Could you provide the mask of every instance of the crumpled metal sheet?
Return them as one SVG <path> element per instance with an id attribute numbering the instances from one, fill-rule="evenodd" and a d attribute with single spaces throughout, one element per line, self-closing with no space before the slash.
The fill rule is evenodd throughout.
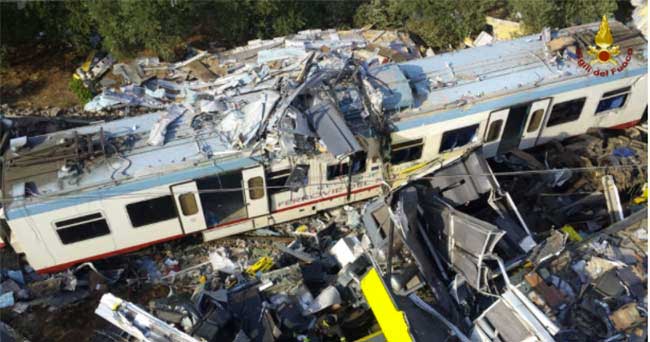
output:
<path id="1" fill-rule="evenodd" d="M 163 103 L 154 97 L 148 95 L 144 88 L 133 85 L 129 85 L 121 88 L 121 92 L 107 90 L 93 98 L 93 99 L 84 106 L 84 111 L 95 112 L 110 108 L 124 106 L 141 106 L 156 109 L 163 108 Z"/>
<path id="2" fill-rule="evenodd" d="M 398 110 L 402 108 L 408 107 L 413 104 L 413 97 L 410 85 L 408 80 L 397 64 L 390 64 L 370 68 L 367 73 L 372 76 L 371 81 L 375 83 L 377 88 L 382 92 L 382 102 L 384 110 Z"/>
<path id="3" fill-rule="evenodd" d="M 187 112 L 187 108 L 179 105 L 173 105 L 168 108 L 167 112 L 161 113 L 160 119 L 154 124 L 151 130 L 148 138 L 147 143 L 152 146 L 160 146 L 164 145 L 167 129 L 169 126 L 186 112 Z"/>
<path id="4" fill-rule="evenodd" d="M 247 104 L 241 108 L 228 111 L 220 122 L 217 128 L 221 133 L 229 142 L 233 146 L 240 144 L 247 145 L 255 138 L 259 130 L 268 119 L 270 114 L 280 97 L 278 93 L 273 91 L 264 91 L 259 94 L 258 100 Z"/>
<path id="5" fill-rule="evenodd" d="M 339 158 L 359 152 L 363 150 L 346 123 L 342 115 L 334 102 L 322 93 L 318 93 L 314 98 L 313 104 L 309 109 L 306 114 L 311 125 L 325 144 L 329 152 L 336 157 Z"/>

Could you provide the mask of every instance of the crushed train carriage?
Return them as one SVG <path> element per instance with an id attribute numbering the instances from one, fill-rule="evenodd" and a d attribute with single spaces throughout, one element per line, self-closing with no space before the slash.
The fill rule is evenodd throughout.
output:
<path id="1" fill-rule="evenodd" d="M 633 54 L 625 69 L 607 77 L 594 77 L 579 65 L 575 51 L 585 50 L 598 29 L 598 23 L 558 30 L 556 36 L 572 43 L 556 47 L 544 34 L 398 63 L 378 64 L 371 57 L 361 62 L 353 51 L 364 43 L 351 38 L 328 41 L 275 40 L 256 49 L 238 50 L 224 58 L 233 58 L 236 65 L 216 80 L 175 83 L 153 78 L 138 86 L 128 85 L 121 94 L 106 92 L 93 101 L 96 106 L 112 101 L 158 109 L 152 113 L 38 136 L 14 138 L 4 157 L 3 173 L 4 223 L 3 237 L 17 252 L 24 253 L 32 267 L 41 272 L 56 271 L 87 260 L 95 260 L 199 232 L 206 241 L 299 218 L 352 202 L 368 199 L 446 166 L 480 145 L 486 157 L 584 133 L 590 127 L 627 127 L 639 121 L 647 110 L 647 48 L 642 34 L 612 21 L 612 34 L 624 52 L 632 48 Z M 239 63 L 240 54 L 258 58 L 252 63 Z"/>

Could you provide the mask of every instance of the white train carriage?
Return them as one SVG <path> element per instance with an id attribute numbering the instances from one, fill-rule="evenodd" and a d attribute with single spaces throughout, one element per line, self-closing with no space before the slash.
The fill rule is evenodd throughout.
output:
<path id="1" fill-rule="evenodd" d="M 5 157 L 3 176 L 4 213 L 6 225 L 5 239 L 41 273 L 61 270 L 78 263 L 127 252 L 194 233 L 201 233 L 206 241 L 311 215 L 319 211 L 380 195 L 386 186 L 399 186 L 411 178 L 427 174 L 455 160 L 469 149 L 481 145 L 487 157 L 584 133 L 591 127 L 623 128 L 636 124 L 647 110 L 647 44 L 639 34 L 613 22 L 614 42 L 620 39 L 621 61 L 631 51 L 626 67 L 605 77 L 588 73 L 575 58 L 568 57 L 551 60 L 545 42 L 532 36 L 403 63 L 372 67 L 369 73 L 382 84 L 384 115 L 392 126 L 390 155 L 387 159 L 375 137 L 356 134 L 366 151 L 337 160 L 327 153 L 277 160 L 251 150 L 234 150 L 223 147 L 217 134 L 200 136 L 181 122 L 170 141 L 161 146 L 149 146 L 132 137 L 146 136 L 160 115 L 155 113 L 25 139 Z M 594 36 L 598 23 L 562 30 L 558 34 L 573 36 L 578 40 Z M 120 144 L 123 153 L 111 153 L 114 144 Z M 83 172 L 77 169 L 83 162 Z"/>
<path id="2" fill-rule="evenodd" d="M 5 173 L 5 198 L 13 199 L 4 209 L 10 243 L 15 250 L 25 254 L 30 264 L 39 272 L 53 272 L 84 261 L 101 259 L 201 231 L 206 241 L 314 214 L 319 211 L 376 196 L 381 192 L 382 179 L 380 158 L 364 153 L 339 160 L 325 153 L 291 163 L 287 160 L 267 161 L 246 151 L 226 151 L 222 157 L 208 156 L 202 152 L 209 145 L 212 153 L 219 154 L 222 148 L 218 136 L 203 136 L 199 147 L 194 135 L 183 136 L 183 120 L 171 134 L 176 137 L 160 147 L 147 146 L 141 137 L 146 137 L 161 113 L 154 113 L 27 139 L 19 157 L 6 164 Z M 140 137 L 130 151 L 122 155 L 105 156 L 101 151 L 114 148 L 106 146 L 131 137 Z M 65 165 L 71 160 L 85 163 L 83 173 Z M 285 186 L 290 176 L 297 179 L 296 186 Z M 77 160 L 74 155 L 84 153 Z M 366 146 L 373 146 L 370 139 Z"/>

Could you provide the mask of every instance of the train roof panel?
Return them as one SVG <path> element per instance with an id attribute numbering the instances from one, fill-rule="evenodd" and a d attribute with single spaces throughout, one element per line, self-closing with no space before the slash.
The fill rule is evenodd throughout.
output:
<path id="1" fill-rule="evenodd" d="M 19 142 L 23 147 L 17 148 L 13 158 L 8 159 L 4 174 L 5 196 L 20 200 L 24 195 L 27 202 L 36 202 L 50 195 L 67 193 L 105 186 L 113 186 L 139 178 L 151 177 L 241 155 L 239 151 L 232 149 L 220 131 L 206 129 L 197 131 L 189 125 L 195 116 L 181 115 L 167 129 L 164 146 L 151 146 L 148 142 L 151 132 L 167 111 L 161 111 L 123 119 L 76 128 L 41 136 L 29 137 Z M 66 164 L 69 160 L 83 163 L 83 170 L 78 170 L 74 165 Z"/>
<path id="2" fill-rule="evenodd" d="M 565 48 L 554 51 L 547 49 L 541 34 L 527 36 L 508 41 L 499 41 L 489 45 L 455 51 L 426 58 L 399 63 L 398 66 L 410 82 L 414 97 L 413 105 L 398 113 L 393 119 L 398 120 L 425 112 L 444 111 L 473 104 L 477 102 L 559 82 L 568 82 L 587 77 L 599 77 L 591 75 L 579 65 L 577 51 L 582 51 L 585 60 L 590 61 L 591 57 L 585 54 L 589 45 L 594 45 L 594 36 L 599 27 L 599 22 L 560 30 L 556 33 L 557 42 L 572 41 L 578 49 Z M 620 53 L 617 57 L 619 67 L 623 62 L 627 54 L 627 49 L 632 47 L 632 57 L 624 71 L 647 67 L 647 42 L 638 31 L 631 29 L 616 21 L 611 21 L 610 25 L 615 45 L 620 45 Z M 393 87 L 393 92 L 402 93 L 403 88 Z"/>

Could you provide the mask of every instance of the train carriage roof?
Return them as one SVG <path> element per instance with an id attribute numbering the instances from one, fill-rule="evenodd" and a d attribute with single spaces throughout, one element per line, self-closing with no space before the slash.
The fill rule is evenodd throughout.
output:
<path id="1" fill-rule="evenodd" d="M 6 215 L 10 218 L 28 214 L 30 206 L 59 201 L 69 201 L 69 196 L 96 193 L 102 196 L 137 191 L 153 186 L 218 172 L 225 169 L 246 167 L 254 164 L 249 148 L 234 148 L 227 136 L 229 131 L 211 129 L 209 120 L 201 120 L 202 112 L 174 117 L 174 110 L 168 110 L 42 135 L 11 140 L 13 147 L 6 152 L 3 173 L 3 191 Z M 591 75 L 578 65 L 578 59 L 571 48 L 549 51 L 545 40 L 538 34 L 400 63 L 370 67 L 369 74 L 380 82 L 385 113 L 399 130 L 423 124 L 422 117 L 430 121 L 450 119 L 480 110 L 498 109 L 494 99 L 510 98 L 514 101 L 537 95 L 530 90 L 554 87 L 559 92 L 574 89 L 582 82 L 583 86 L 647 73 L 647 42 L 640 33 L 612 20 L 610 25 L 615 44 L 620 46 L 619 62 L 625 57 L 628 47 L 633 49 L 632 57 L 624 71 L 612 77 L 598 77 Z M 263 120 L 278 101 L 277 92 L 257 93 L 240 95 L 255 110 L 263 112 L 258 115 L 231 118 L 241 133 L 242 126 L 251 125 L 244 140 L 251 140 L 256 133 L 254 123 L 245 120 Z M 599 24 L 594 23 L 565 29 L 552 34 L 556 38 L 572 40 L 583 53 L 594 40 Z M 156 145 L 152 131 L 161 130 L 160 123 L 166 119 L 174 121 L 163 134 L 163 143 Z M 233 106 L 233 102 L 221 104 L 225 107 Z"/>
<path id="2" fill-rule="evenodd" d="M 390 85 L 395 97 L 412 100 L 392 117 L 394 121 L 403 121 L 419 115 L 428 115 L 432 112 L 443 113 L 456 108 L 467 108 L 478 103 L 528 90 L 557 84 L 578 83 L 586 78 L 596 82 L 608 82 L 617 78 L 626 77 L 647 72 L 647 42 L 641 33 L 618 22 L 611 20 L 610 25 L 615 45 L 620 46 L 620 53 L 616 58 L 619 67 L 624 62 L 628 49 L 632 49 L 632 58 L 622 72 L 614 74 L 615 77 L 600 77 L 591 75 L 583 68 L 578 65 L 580 52 L 586 62 L 591 61 L 591 57 L 587 55 L 587 50 L 590 45 L 594 45 L 594 37 L 599 28 L 599 23 L 577 26 L 550 33 L 551 46 L 557 44 L 564 47 L 553 51 L 539 33 L 507 41 L 499 41 L 489 45 L 465 49 L 396 64 L 410 83 L 410 89 L 405 89 L 400 81 L 401 77 L 385 73 L 379 76 L 383 82 Z"/>

